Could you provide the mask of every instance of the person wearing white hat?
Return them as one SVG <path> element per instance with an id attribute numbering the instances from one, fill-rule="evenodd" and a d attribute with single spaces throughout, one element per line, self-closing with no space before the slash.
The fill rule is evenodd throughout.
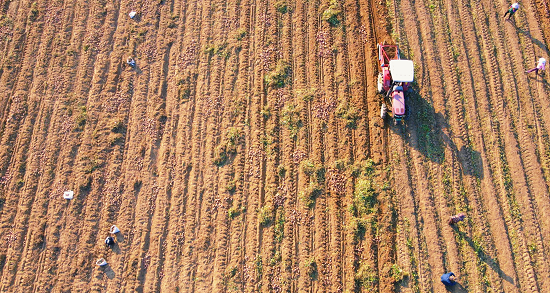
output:
<path id="1" fill-rule="evenodd" d="M 525 71 L 526 73 L 530 73 L 534 71 L 536 71 L 536 74 L 538 74 L 538 71 L 541 70 L 545 70 L 546 60 L 546 59 L 541 57 L 538 62 L 537 66 L 535 68 Z"/>
<path id="2" fill-rule="evenodd" d="M 133 68 L 135 68 L 136 64 L 135 60 L 131 57 L 128 57 L 126 63 Z"/>
<path id="3" fill-rule="evenodd" d="M 505 19 L 508 13 L 509 15 L 508 19 L 510 19 L 517 10 L 519 9 L 520 5 L 517 3 L 513 3 L 508 9 L 504 15 L 504 17 Z"/>

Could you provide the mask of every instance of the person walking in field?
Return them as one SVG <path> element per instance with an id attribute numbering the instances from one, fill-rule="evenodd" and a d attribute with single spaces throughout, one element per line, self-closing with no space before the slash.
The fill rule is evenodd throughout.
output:
<path id="1" fill-rule="evenodd" d="M 545 70 L 546 60 L 545 58 L 540 58 L 536 67 L 532 69 L 525 71 L 526 73 L 530 73 L 534 71 L 536 71 L 536 74 L 538 74 L 538 71 L 541 70 Z"/>
<path id="2" fill-rule="evenodd" d="M 509 14 L 508 18 L 509 20 L 518 9 L 519 9 L 520 5 L 517 3 L 513 3 L 508 9 L 504 15 L 504 19 Z"/>
<path id="3" fill-rule="evenodd" d="M 449 222 L 449 225 L 453 225 L 464 220 L 465 219 L 465 215 L 464 213 L 460 213 L 458 214 L 450 217 L 448 224 Z"/>

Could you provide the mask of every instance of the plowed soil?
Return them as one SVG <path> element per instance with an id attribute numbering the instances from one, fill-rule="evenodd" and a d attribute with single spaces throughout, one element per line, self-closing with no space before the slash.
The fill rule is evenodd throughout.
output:
<path id="1" fill-rule="evenodd" d="M 0 292 L 446 292 L 439 276 L 451 270 L 459 279 L 452 292 L 550 292 L 550 107 L 548 73 L 525 73 L 541 57 L 549 58 L 550 12 L 547 0 L 526 0 L 509 21 L 502 17 L 510 2 L 482 0 L 346 0 L 264 1 L 256 0 L 42 1 L 0 0 Z M 399 44 L 402 58 L 415 62 L 415 81 L 407 93 L 408 117 L 400 126 L 379 117 L 383 96 L 375 92 L 378 71 L 377 43 Z M 107 249 L 103 243 L 113 223 L 120 228 L 115 247 Z M 466 213 L 466 220 L 453 226 L 447 224 L 451 214 Z M 65 190 L 76 192 L 72 201 L 62 198 Z M 101 268 L 94 263 L 101 257 L 109 263 Z M 127 57 L 135 58 L 136 68 L 126 65 Z M 130 11 L 138 12 L 133 20 L 127 15 Z"/>

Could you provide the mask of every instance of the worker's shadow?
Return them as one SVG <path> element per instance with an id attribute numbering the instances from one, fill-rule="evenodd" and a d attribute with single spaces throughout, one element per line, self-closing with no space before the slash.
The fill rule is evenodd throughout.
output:
<path id="1" fill-rule="evenodd" d="M 528 78 L 532 80 L 534 79 L 537 82 L 541 83 L 545 88 L 550 88 L 550 86 L 549 82 L 545 79 L 545 75 L 544 72 L 543 73 L 536 75 L 538 74 L 530 74 L 529 73 Z"/>
<path id="2" fill-rule="evenodd" d="M 549 88 L 550 88 L 550 84 L 544 77 L 543 75 L 540 79 L 537 75 L 536 78 L 538 82 L 543 84 L 544 87 Z"/>
<path id="3" fill-rule="evenodd" d="M 108 263 L 107 265 L 99 267 L 99 270 L 106 276 L 110 279 L 114 279 L 116 274 L 115 273 L 112 269 Z M 103 275 L 99 275 L 98 278 L 101 278 L 102 276 Z"/>
<path id="4" fill-rule="evenodd" d="M 497 262 L 490 256 L 486 254 L 483 248 L 475 244 L 473 240 L 464 232 L 460 231 L 456 225 L 452 227 L 456 233 L 470 245 L 479 258 L 483 261 L 492 269 L 503 279 L 511 284 L 515 285 L 513 278 L 504 273 Z"/>
<path id="5" fill-rule="evenodd" d="M 513 24 L 516 28 L 518 32 L 524 35 L 528 38 L 535 44 L 543 50 L 548 54 L 550 54 L 550 52 L 547 46 L 541 41 L 531 36 L 530 32 L 516 26 L 514 22 Z"/>
<path id="6" fill-rule="evenodd" d="M 138 74 L 138 75 L 143 73 L 142 72 L 142 71 L 138 65 L 136 64 L 135 66 L 131 67 L 131 66 L 129 67 L 131 71 L 132 71 Z"/>
<path id="7" fill-rule="evenodd" d="M 445 286 L 447 291 L 448 292 L 452 292 L 457 293 L 468 292 L 468 290 L 461 285 L 461 284 L 457 282 L 452 286 Z"/>
<path id="8" fill-rule="evenodd" d="M 118 254 L 122 253 L 121 252 L 121 251 L 120 247 L 116 241 L 115 244 L 108 248 L 109 249 L 115 253 Z"/>
<path id="9" fill-rule="evenodd" d="M 116 239 L 117 243 L 123 243 L 125 240 L 125 238 L 122 232 L 119 232 L 115 234 Z"/>

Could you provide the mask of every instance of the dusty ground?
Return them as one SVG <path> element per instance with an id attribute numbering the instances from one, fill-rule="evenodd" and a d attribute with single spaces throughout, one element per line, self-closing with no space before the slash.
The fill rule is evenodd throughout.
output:
<path id="1" fill-rule="evenodd" d="M 195 0 L 185 1 L 42 1 L 0 0 L 0 291 L 11 292 L 271 292 L 445 292 L 439 275 L 452 270 L 460 279 L 453 292 L 550 292 L 550 193 L 550 107 L 548 75 L 524 74 L 539 57 L 549 57 L 550 12 L 547 0 L 526 0 L 510 22 L 501 17 L 510 3 L 503 1 L 398 0 L 222 1 Z M 414 92 L 409 95 L 410 115 L 405 125 L 397 126 L 379 119 L 380 96 L 376 94 L 377 57 L 376 42 L 399 43 L 404 57 L 416 63 Z M 102 245 L 112 223 L 121 228 L 116 248 L 108 250 Z M 446 224 L 449 215 L 464 211 L 468 219 L 453 228 Z M 101 271 L 94 263 L 98 257 L 105 257 L 109 265 Z M 62 193 L 70 188 L 76 192 L 73 201 L 63 200 Z M 138 61 L 134 70 L 124 62 L 129 55 Z M 140 14 L 133 21 L 127 14 L 134 9 Z"/>

